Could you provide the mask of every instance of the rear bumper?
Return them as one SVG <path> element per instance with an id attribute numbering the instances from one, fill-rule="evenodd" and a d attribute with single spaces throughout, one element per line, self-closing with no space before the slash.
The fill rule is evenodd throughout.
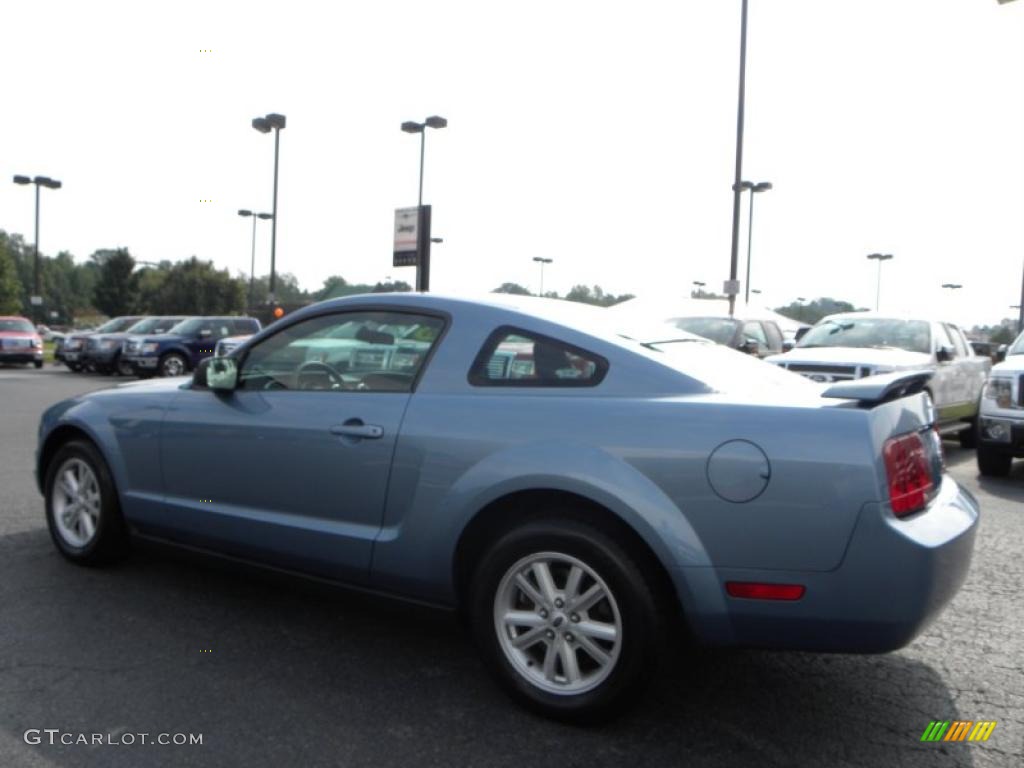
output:
<path id="1" fill-rule="evenodd" d="M 892 651 L 908 644 L 932 622 L 955 595 L 968 574 L 979 515 L 977 501 L 946 474 L 939 492 L 926 511 L 901 520 L 894 517 L 886 506 L 875 503 L 864 505 L 842 562 L 834 571 L 823 572 L 714 569 L 718 594 L 707 604 L 720 606 L 708 616 L 709 633 L 702 632 L 700 615 L 690 622 L 698 639 L 708 643 L 794 650 L 867 653 Z M 794 601 L 757 600 L 725 597 L 725 583 L 729 581 L 763 582 L 806 586 L 804 597 Z"/>

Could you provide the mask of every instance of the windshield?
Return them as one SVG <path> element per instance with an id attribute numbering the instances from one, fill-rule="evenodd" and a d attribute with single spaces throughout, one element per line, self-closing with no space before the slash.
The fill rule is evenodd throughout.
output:
<path id="1" fill-rule="evenodd" d="M 717 343 L 727 345 L 732 341 L 739 321 L 728 318 L 708 317 L 681 317 L 670 320 L 671 324 L 681 329 L 709 339 Z"/>
<path id="2" fill-rule="evenodd" d="M 1013 344 L 1008 350 L 1007 354 L 1010 355 L 1024 354 L 1024 333 L 1021 333 L 1017 338 Z"/>
<path id="3" fill-rule="evenodd" d="M 164 332 L 183 320 L 179 317 L 148 317 L 143 319 L 126 329 L 126 333 L 137 334 L 143 334 L 157 332 Z"/>
<path id="4" fill-rule="evenodd" d="M 819 347 L 894 348 L 927 354 L 931 353 L 931 340 L 929 323 L 921 321 L 866 317 L 841 316 L 822 320 L 805 334 L 796 346 L 800 348 Z"/>
<path id="5" fill-rule="evenodd" d="M 140 319 L 137 317 L 120 317 L 109 320 L 98 327 L 95 331 L 97 333 L 112 333 L 124 331 Z"/>
<path id="6" fill-rule="evenodd" d="M 196 317 L 183 320 L 169 329 L 166 333 L 186 335 L 195 333 L 200 329 L 204 322 L 204 318 L 200 317 Z"/>
<path id="7" fill-rule="evenodd" d="M 0 331 L 34 332 L 35 330 L 30 322 L 24 319 L 12 318 L 5 319 L 0 319 Z"/>

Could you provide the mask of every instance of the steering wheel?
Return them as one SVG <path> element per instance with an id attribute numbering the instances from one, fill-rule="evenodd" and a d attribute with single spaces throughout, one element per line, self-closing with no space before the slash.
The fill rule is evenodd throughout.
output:
<path id="1" fill-rule="evenodd" d="M 308 389 L 302 385 L 302 381 L 303 377 L 307 372 L 315 370 L 324 373 L 331 385 L 330 389 L 348 389 L 346 384 L 340 373 L 327 363 L 315 360 L 311 360 L 300 365 L 296 371 L 296 383 L 298 389 Z M 315 387 L 309 387 L 309 389 L 320 389 Z"/>

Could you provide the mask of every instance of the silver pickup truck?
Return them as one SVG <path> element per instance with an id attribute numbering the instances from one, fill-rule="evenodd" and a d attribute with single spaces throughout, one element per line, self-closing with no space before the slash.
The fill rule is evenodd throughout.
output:
<path id="1" fill-rule="evenodd" d="M 963 447 L 974 447 L 976 438 L 976 422 L 985 381 L 991 368 L 991 359 L 975 354 L 960 328 L 951 323 L 865 312 L 828 315 L 811 328 L 789 352 L 765 359 L 816 381 L 827 383 L 855 379 L 888 372 L 920 369 L 934 371 L 927 388 L 936 408 L 940 431 L 946 434 L 957 433 Z"/>

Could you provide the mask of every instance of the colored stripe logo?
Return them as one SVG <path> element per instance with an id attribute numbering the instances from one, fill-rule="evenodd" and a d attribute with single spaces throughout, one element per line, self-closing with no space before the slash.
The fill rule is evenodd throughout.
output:
<path id="1" fill-rule="evenodd" d="M 987 741 L 997 725 L 997 721 L 931 721 L 922 735 L 920 741 L 925 742 L 952 741 Z"/>

